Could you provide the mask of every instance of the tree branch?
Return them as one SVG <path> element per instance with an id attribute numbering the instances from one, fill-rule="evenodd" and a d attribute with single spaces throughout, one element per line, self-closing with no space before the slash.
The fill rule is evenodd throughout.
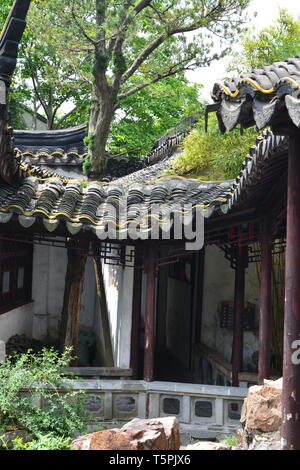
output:
<path id="1" fill-rule="evenodd" d="M 49 108 L 42 91 L 37 77 L 35 73 L 32 72 L 31 74 L 31 78 L 32 80 L 35 93 L 39 100 L 47 116 L 49 115 Z"/>
<path id="2" fill-rule="evenodd" d="M 129 14 L 126 14 L 121 22 L 121 26 L 119 30 L 120 31 L 118 31 L 112 35 L 109 41 L 108 50 L 109 51 L 111 52 L 114 48 L 118 37 L 121 36 L 132 22 L 135 16 L 139 14 L 142 11 L 150 5 L 152 0 L 141 0 L 134 8 Z M 124 5 L 122 5 L 126 12 L 128 9 L 132 4 L 131 0 L 127 0 Z"/>
<path id="3" fill-rule="evenodd" d="M 96 41 L 95 41 L 88 35 L 78 19 L 76 15 L 75 10 L 74 0 L 72 0 L 72 4 L 71 9 L 72 17 L 76 25 L 82 34 L 88 41 L 89 42 L 95 46 L 96 45 Z"/>
<path id="4" fill-rule="evenodd" d="M 165 34 L 162 34 L 159 36 L 154 40 L 139 54 L 130 67 L 124 74 L 122 78 L 122 83 L 124 83 L 137 71 L 140 66 L 150 55 L 153 52 L 165 41 L 167 37 Z"/>
<path id="5" fill-rule="evenodd" d="M 220 1 L 217 5 L 208 12 L 204 16 L 200 16 L 199 20 L 191 23 L 187 25 L 176 27 L 167 31 L 163 34 L 161 34 L 156 38 L 147 46 L 140 53 L 136 58 L 128 69 L 123 75 L 122 79 L 122 83 L 125 83 L 139 68 L 152 53 L 169 38 L 176 35 L 194 31 L 202 27 L 204 27 L 208 30 L 214 34 L 219 35 L 211 29 L 207 24 L 207 20 L 211 17 L 211 21 L 217 22 L 219 17 L 224 9 L 222 2 Z M 148 4 L 158 15 L 160 12 L 160 18 L 163 18 L 163 13 L 161 12 L 155 7 L 148 2 Z"/>
<path id="6" fill-rule="evenodd" d="M 80 106 L 78 103 L 71 111 L 70 111 L 63 116 L 56 122 L 55 127 L 56 129 L 60 129 L 59 128 L 63 122 L 75 112 Z M 86 96 L 83 100 L 88 97 Z"/>
<path id="7" fill-rule="evenodd" d="M 137 86 L 132 88 L 126 92 L 122 93 L 118 95 L 118 100 L 121 100 L 128 97 L 149 86 L 150 85 L 154 84 L 163 79 L 174 75 L 185 70 L 190 70 L 194 68 L 196 66 L 198 66 L 198 63 L 193 65 L 192 64 L 188 65 L 185 64 L 191 61 L 190 60 L 190 59 L 187 60 L 182 62 L 174 65 L 166 72 L 162 74 L 157 74 L 157 76 L 153 79 L 147 82 L 145 82 Z"/>

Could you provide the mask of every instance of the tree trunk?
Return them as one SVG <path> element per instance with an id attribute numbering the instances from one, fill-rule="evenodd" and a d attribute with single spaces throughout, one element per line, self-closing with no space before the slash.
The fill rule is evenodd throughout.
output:
<path id="1" fill-rule="evenodd" d="M 103 277 L 101 264 L 101 260 L 98 258 L 94 258 L 94 265 L 96 281 L 97 291 L 99 302 L 102 330 L 104 342 L 104 352 L 105 364 L 102 365 L 108 367 L 113 367 L 114 363 L 112 345 L 110 331 L 106 295 Z"/>
<path id="2" fill-rule="evenodd" d="M 71 366 L 77 366 L 78 345 L 79 325 L 81 305 L 81 295 L 83 290 L 84 282 L 85 267 L 87 258 L 87 254 L 83 254 L 79 250 L 68 248 L 68 261 L 65 282 L 65 287 L 61 322 L 60 349 L 62 353 L 67 347 L 72 347 L 72 357 L 74 357 Z"/>
<path id="3" fill-rule="evenodd" d="M 105 94 L 102 92 L 100 96 L 98 90 L 96 90 L 96 86 L 94 86 L 93 95 L 93 100 L 89 125 L 89 153 L 91 161 L 91 171 L 101 175 L 106 165 L 106 147 L 112 122 L 113 120 L 115 109 L 115 96 L 110 87 L 107 87 Z"/>

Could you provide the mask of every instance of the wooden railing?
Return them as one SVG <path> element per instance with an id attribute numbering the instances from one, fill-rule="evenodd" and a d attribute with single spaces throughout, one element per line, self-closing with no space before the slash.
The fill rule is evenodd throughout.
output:
<path id="1" fill-rule="evenodd" d="M 200 358 L 204 359 L 211 365 L 212 371 L 212 385 L 219 385 L 220 377 L 224 378 L 223 379 L 224 385 L 231 385 L 232 381 L 232 364 L 221 356 L 221 354 L 207 346 L 203 344 L 199 344 L 196 348 L 196 356 L 200 361 Z M 247 372 L 241 371 L 238 376 L 240 385 L 248 387 L 249 386 L 258 383 L 258 374 L 251 372 Z M 275 376 L 269 377 L 273 380 L 279 379 L 279 376 Z"/>

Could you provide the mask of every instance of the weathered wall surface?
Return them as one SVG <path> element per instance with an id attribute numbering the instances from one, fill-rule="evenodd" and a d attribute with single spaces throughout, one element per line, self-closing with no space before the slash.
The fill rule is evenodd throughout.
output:
<path id="1" fill-rule="evenodd" d="M 66 250 L 62 248 L 41 246 L 37 245 L 34 249 L 33 276 L 33 326 L 32 331 L 33 337 L 47 342 L 54 343 L 58 341 L 61 317 L 63 301 L 66 269 L 67 265 L 67 254 Z M 86 267 L 84 287 L 82 295 L 80 322 L 80 330 L 95 335 L 96 339 L 95 365 L 100 365 L 101 357 L 101 346 L 102 334 L 100 324 L 100 317 L 93 263 L 92 259 L 88 258 Z"/>
<path id="2" fill-rule="evenodd" d="M 202 335 L 201 342 L 219 352 L 223 357 L 229 361 L 231 360 L 232 343 L 232 331 L 220 327 L 219 314 L 222 300 L 232 302 L 234 299 L 234 271 L 230 266 L 229 261 L 225 259 L 224 253 L 218 247 L 212 246 L 206 247 L 205 262 L 202 326 Z M 251 263 L 246 271 L 245 288 L 245 302 L 253 303 L 256 307 L 256 319 L 258 322 L 259 306 L 259 285 L 255 263 Z M 258 342 L 257 333 L 249 332 L 244 332 L 244 364 L 252 362 L 252 354 L 258 350 Z"/>
<path id="3" fill-rule="evenodd" d="M 32 326 L 32 316 L 33 304 L 31 303 L 26 305 L 8 312 L 0 315 L 0 340 L 5 342 L 12 336 L 18 334 L 25 334 L 31 338 Z"/>
<path id="4" fill-rule="evenodd" d="M 67 264 L 67 253 L 65 249 L 52 247 L 36 246 L 34 247 L 33 291 L 34 307 L 33 336 L 38 339 L 54 341 L 58 339 L 63 300 L 66 268 Z M 108 307 L 115 366 L 124 367 L 129 367 L 130 361 L 131 322 L 132 307 L 133 269 L 104 265 L 103 270 Z M 80 324 L 81 331 L 89 332 L 95 334 L 97 338 L 96 365 L 101 365 L 103 354 L 103 337 L 101 320 L 92 258 L 88 258 L 86 267 L 84 289 L 82 296 Z"/>

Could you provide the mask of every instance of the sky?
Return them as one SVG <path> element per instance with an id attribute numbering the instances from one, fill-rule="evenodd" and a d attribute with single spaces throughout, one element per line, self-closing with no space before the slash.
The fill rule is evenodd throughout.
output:
<path id="1" fill-rule="evenodd" d="M 300 15 L 300 0 L 252 0 L 252 1 L 248 10 L 250 17 L 256 11 L 257 16 L 251 20 L 251 24 L 258 30 L 268 26 L 278 17 L 279 9 L 284 8 L 294 15 Z M 226 74 L 226 70 L 228 62 L 228 58 L 225 57 L 221 60 L 214 62 L 208 67 L 203 68 L 187 73 L 187 77 L 191 82 L 203 84 L 202 96 L 210 101 L 211 101 L 210 95 L 214 83 L 221 80 Z"/>

